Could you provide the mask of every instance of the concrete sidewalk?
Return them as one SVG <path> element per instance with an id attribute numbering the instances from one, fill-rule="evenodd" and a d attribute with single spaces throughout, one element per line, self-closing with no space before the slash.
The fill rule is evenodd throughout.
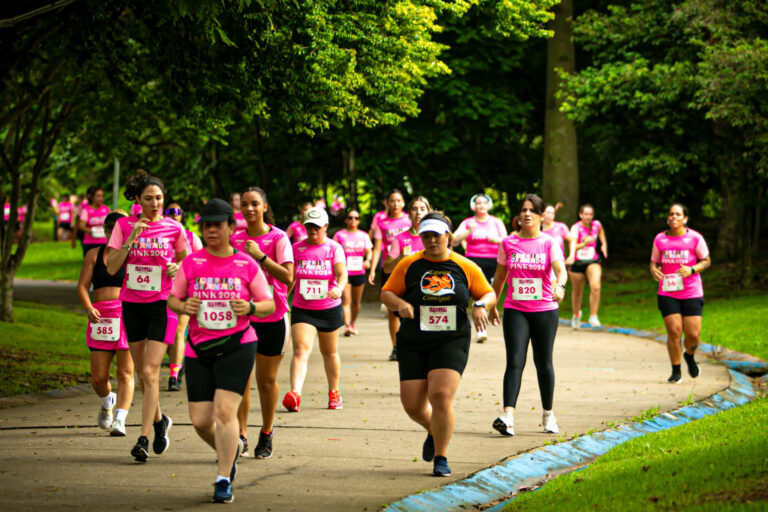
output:
<path id="1" fill-rule="evenodd" d="M 492 420 L 500 413 L 505 354 L 501 328 L 491 328 L 487 343 L 472 345 L 469 363 L 455 401 L 456 425 L 448 456 L 453 476 L 441 479 L 431 476 L 432 465 L 419 459 L 425 433 L 405 415 L 400 404 L 396 363 L 385 361 L 390 349 L 384 318 L 371 305 L 363 310 L 359 337 L 341 338 L 343 411 L 327 411 L 327 390 L 318 347 L 312 355 L 300 413 L 288 413 L 278 407 L 273 457 L 267 460 L 241 459 L 231 509 L 286 512 L 294 510 L 373 511 L 397 499 L 459 479 L 506 458 L 558 438 L 540 432 L 541 409 L 534 367 L 529 355 L 516 415 L 516 437 L 502 437 L 491 428 Z M 161 406 L 174 419 L 169 450 L 162 456 L 151 456 L 146 464 L 135 463 L 128 453 L 138 435 L 140 396 L 128 417 L 128 438 L 112 438 L 95 426 L 99 403 L 95 395 L 46 400 L 0 411 L 0 494 L 4 497 L 3 510 L 69 509 L 130 510 L 177 510 L 207 507 L 215 474 L 215 453 L 197 437 L 189 422 L 185 393 L 161 392 Z M 654 340 L 560 327 L 555 352 L 556 387 L 555 410 L 563 437 L 605 428 L 605 424 L 626 419 L 658 405 L 661 411 L 673 409 L 693 395 L 694 400 L 709 396 L 730 384 L 727 369 L 704 361 L 700 378 L 673 385 L 665 383 L 670 370 L 665 347 Z M 249 438 L 254 445 L 261 420 L 255 388 L 252 392 Z M 279 373 L 280 397 L 288 390 L 289 351 Z"/>

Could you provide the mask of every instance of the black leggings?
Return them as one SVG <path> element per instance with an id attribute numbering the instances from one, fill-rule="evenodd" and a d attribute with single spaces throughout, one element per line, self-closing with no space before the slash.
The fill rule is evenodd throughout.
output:
<path id="1" fill-rule="evenodd" d="M 529 338 L 533 348 L 533 357 L 536 368 L 543 410 L 552 410 L 555 378 L 552 360 L 554 342 L 558 324 L 558 310 L 531 313 L 523 312 L 510 308 L 504 308 L 503 326 L 507 360 L 504 378 L 503 407 L 515 407 L 520 390 L 523 370 L 525 368 Z"/>

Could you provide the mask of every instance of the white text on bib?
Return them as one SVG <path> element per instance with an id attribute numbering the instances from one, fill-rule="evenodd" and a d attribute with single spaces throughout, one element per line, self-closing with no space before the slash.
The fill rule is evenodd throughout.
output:
<path id="1" fill-rule="evenodd" d="M 593 260 L 595 256 L 595 247 L 589 246 L 581 249 L 577 250 L 576 255 L 576 260 Z"/>

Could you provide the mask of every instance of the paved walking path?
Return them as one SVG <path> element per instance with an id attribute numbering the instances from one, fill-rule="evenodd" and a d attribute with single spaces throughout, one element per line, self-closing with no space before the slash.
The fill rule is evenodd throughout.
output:
<path id="1" fill-rule="evenodd" d="M 405 415 L 400 404 L 396 363 L 385 361 L 390 351 L 385 321 L 373 306 L 366 307 L 359 322 L 361 335 L 341 339 L 343 411 L 327 411 L 327 390 L 318 347 L 312 355 L 300 413 L 287 413 L 279 406 L 274 441 L 275 455 L 269 460 L 241 460 L 231 509 L 265 511 L 374 511 L 399 498 L 463 478 L 498 461 L 558 438 L 540 432 L 541 408 L 533 363 L 529 355 L 516 415 L 516 437 L 502 437 L 491 428 L 491 421 L 500 413 L 505 354 L 501 328 L 490 328 L 488 342 L 472 345 L 469 362 L 455 401 L 456 425 L 448 456 L 453 473 L 449 479 L 431 477 L 431 465 L 420 460 L 424 432 Z M 140 394 L 128 417 L 128 438 L 112 438 L 94 426 L 99 403 L 94 394 L 58 399 L 48 399 L 0 411 L 0 492 L 3 510 L 179 510 L 207 508 L 215 475 L 215 453 L 197 437 L 189 422 L 185 393 L 162 392 L 161 405 L 174 421 L 170 448 L 163 456 L 151 456 L 146 464 L 135 463 L 128 453 L 138 435 Z M 675 408 L 693 393 L 694 399 L 702 399 L 729 385 L 727 368 L 703 362 L 701 377 L 674 385 L 666 383 L 669 367 L 665 346 L 651 340 L 559 326 L 554 358 L 556 374 L 555 409 L 563 436 L 606 428 L 604 424 L 634 416 L 658 404 L 661 412 Z M 260 423 L 258 397 L 254 388 L 248 436 L 255 443 Z M 289 351 L 279 373 L 281 396 L 288 389 Z"/>

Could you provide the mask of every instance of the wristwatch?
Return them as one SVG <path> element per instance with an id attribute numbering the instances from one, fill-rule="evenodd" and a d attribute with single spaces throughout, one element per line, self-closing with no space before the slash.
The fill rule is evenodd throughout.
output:
<path id="1" fill-rule="evenodd" d="M 251 302 L 250 303 L 250 313 L 248 313 L 252 316 L 255 315 L 256 309 L 255 303 Z"/>
<path id="2" fill-rule="evenodd" d="M 264 254 L 263 255 L 259 260 L 258 259 L 259 263 L 263 263 L 266 260 L 267 256 L 268 255 Z"/>
<path id="3" fill-rule="evenodd" d="M 473 305 L 473 307 L 477 307 L 484 308 L 486 307 L 486 305 L 484 301 L 475 301 Z"/>

